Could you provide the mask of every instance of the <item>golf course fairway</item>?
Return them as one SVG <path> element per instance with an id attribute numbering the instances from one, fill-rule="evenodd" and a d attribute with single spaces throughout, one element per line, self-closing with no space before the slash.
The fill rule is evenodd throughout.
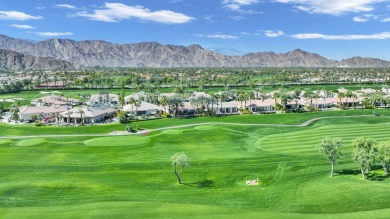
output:
<path id="1" fill-rule="evenodd" d="M 0 218 L 225 218 L 387 218 L 390 214 L 390 200 L 387 195 L 390 190 L 390 180 L 385 177 L 379 163 L 369 173 L 366 180 L 362 179 L 358 166 L 352 160 L 352 139 L 366 135 L 378 141 L 390 139 L 389 117 L 359 119 L 353 118 L 325 119 L 317 121 L 307 127 L 251 126 L 237 126 L 233 124 L 205 125 L 162 130 L 140 135 L 97 137 L 51 137 L 16 139 L 0 139 Z M 318 153 L 317 147 L 325 136 L 342 138 L 344 156 L 335 166 L 335 176 L 330 178 L 330 163 Z M 182 174 L 182 184 L 178 184 L 170 158 L 176 152 L 184 152 L 190 157 L 189 166 L 184 168 Z M 259 185 L 247 185 L 245 181 L 259 179 Z"/>

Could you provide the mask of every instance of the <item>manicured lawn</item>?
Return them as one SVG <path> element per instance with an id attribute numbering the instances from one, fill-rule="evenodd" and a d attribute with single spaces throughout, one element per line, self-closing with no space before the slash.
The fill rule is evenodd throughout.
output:
<path id="1" fill-rule="evenodd" d="M 119 124 L 98 125 L 94 126 L 70 127 L 58 127 L 50 126 L 36 127 L 33 125 L 8 125 L 0 122 L 0 136 L 19 136 L 26 135 L 30 136 L 37 135 L 65 134 L 107 134 L 113 131 L 117 130 L 124 131 L 125 129 L 125 125 Z"/>
<path id="2" fill-rule="evenodd" d="M 390 137 L 390 128 L 387 124 L 388 117 L 371 117 L 357 120 L 353 118 L 320 120 L 308 127 L 251 127 L 232 125 L 205 125 L 160 131 L 141 136 L 98 137 L 64 137 L 0 140 L 0 218 L 7 218 L 271 218 L 386 218 L 390 213 L 388 194 L 390 187 L 390 180 L 383 178 L 380 167 L 373 171 L 368 180 L 362 180 L 357 167 L 351 160 L 351 139 L 364 135 L 381 140 Z M 345 143 L 345 157 L 336 167 L 336 174 L 334 178 L 329 177 L 330 166 L 327 160 L 317 154 L 316 147 L 324 136 L 342 137 Z M 173 153 L 185 151 L 190 158 L 190 167 L 184 169 L 182 186 L 177 184 L 169 158 Z M 288 119 L 282 115 L 272 115 L 264 121 L 278 123 L 285 120 L 291 123 L 300 122 L 299 117 Z M 258 178 L 260 182 L 260 186 L 245 186 L 245 180 Z M 241 117 L 216 118 L 232 122 Z M 350 116 L 365 111 L 342 111 Z M 154 124 L 163 123 L 160 127 L 166 125 L 164 120 L 155 120 Z M 84 127 L 68 129 L 79 133 Z M 335 112 L 316 114 L 333 116 Z M 297 114 L 305 117 L 305 121 L 311 117 L 304 114 Z"/>
<path id="3" fill-rule="evenodd" d="M 331 111 L 328 111 L 299 113 L 273 114 L 247 115 L 226 116 L 222 117 L 203 117 L 188 119 L 166 119 L 147 121 L 134 122 L 134 124 L 147 129 L 152 129 L 180 125 L 216 122 L 238 123 L 251 124 L 301 124 L 311 119 L 321 117 L 344 116 L 374 115 L 373 114 L 374 111 L 379 113 L 381 115 L 390 116 L 390 109 L 361 110 L 357 110 Z"/>
<path id="4" fill-rule="evenodd" d="M 185 125 L 205 123 L 226 123 L 249 124 L 301 124 L 311 119 L 321 117 L 346 116 L 373 115 L 374 111 L 379 113 L 381 115 L 377 117 L 379 121 L 390 121 L 390 118 L 381 116 L 390 116 L 390 109 L 376 109 L 374 110 L 356 110 L 334 111 L 313 112 L 301 113 L 274 114 L 262 115 L 241 115 L 217 117 L 201 117 L 189 119 L 163 119 L 144 121 L 133 122 L 134 127 L 138 125 L 140 128 L 147 129 L 153 129 L 176 126 Z M 114 131 L 125 131 L 125 125 L 121 124 L 114 124 L 78 127 L 54 127 L 50 126 L 40 127 L 36 127 L 32 125 L 8 125 L 0 122 L 0 136 L 42 135 L 61 134 L 107 134 Z M 321 124 L 325 121 L 316 121 L 309 125 Z M 356 118 L 363 121 L 366 117 Z M 349 120 L 346 122 L 352 122 L 355 120 Z M 340 120 L 334 120 L 334 122 L 338 122 Z"/>

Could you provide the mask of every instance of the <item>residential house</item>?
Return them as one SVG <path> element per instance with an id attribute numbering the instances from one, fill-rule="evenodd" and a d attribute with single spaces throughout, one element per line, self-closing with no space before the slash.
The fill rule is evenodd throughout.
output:
<path id="1" fill-rule="evenodd" d="M 131 98 L 135 100 L 141 100 L 141 101 L 145 99 L 146 96 L 144 92 L 138 92 L 140 93 L 136 93 L 126 96 L 125 99 L 125 105 L 126 105 L 130 104 L 130 100 Z"/>
<path id="2" fill-rule="evenodd" d="M 131 104 L 125 105 L 123 108 L 124 111 L 132 114 L 137 116 L 146 115 L 155 115 L 164 110 L 159 106 L 154 104 L 143 101 L 142 100 L 139 106 L 138 106 Z"/>
<path id="3" fill-rule="evenodd" d="M 32 121 L 32 116 L 35 115 L 37 116 L 37 119 L 42 120 L 47 120 L 52 118 L 56 118 L 59 114 L 68 110 L 67 108 L 61 107 L 51 107 L 35 106 L 27 107 L 29 106 L 24 106 L 19 108 L 19 112 L 20 120 L 25 121 Z"/>
<path id="4" fill-rule="evenodd" d="M 88 106 L 93 107 L 101 107 L 114 106 L 119 104 L 119 96 L 115 94 L 109 93 L 98 93 L 100 94 L 95 94 L 90 97 L 90 98 L 86 103 Z"/>
<path id="5" fill-rule="evenodd" d="M 74 108 L 65 112 L 60 113 L 60 122 L 64 123 L 73 124 L 78 124 L 82 122 L 86 124 L 103 122 L 110 118 L 112 118 L 115 116 L 116 110 L 112 108 L 108 107 L 84 107 L 80 108 Z"/>
<path id="6" fill-rule="evenodd" d="M 262 100 L 257 100 L 247 101 L 247 105 L 245 105 L 245 109 L 251 111 L 249 112 L 258 113 L 267 113 L 274 112 L 275 110 L 275 100 L 270 98 Z"/>
<path id="7" fill-rule="evenodd" d="M 51 96 L 46 96 L 39 98 L 31 100 L 31 105 L 36 106 L 46 106 L 63 107 L 70 108 L 73 106 L 81 104 L 79 103 L 81 102 L 77 99 L 65 97 L 58 96 L 54 95 L 49 95 Z"/>

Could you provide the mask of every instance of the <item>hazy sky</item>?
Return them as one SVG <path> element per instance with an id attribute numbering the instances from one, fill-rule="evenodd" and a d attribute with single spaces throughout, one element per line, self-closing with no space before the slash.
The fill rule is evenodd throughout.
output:
<path id="1" fill-rule="evenodd" d="M 96 39 L 108 41 L 115 43 L 130 43 L 152 41 L 168 44 L 183 45 L 198 44 L 204 47 L 222 46 L 252 52 L 268 51 L 285 52 L 298 48 L 312 52 L 318 53 L 329 58 L 340 59 L 356 56 L 370 56 L 390 60 L 390 0 L 164 0 L 119 0 L 115 1 L 89 0 L 38 0 L 34 1 L 18 0 L 3 0 L 0 6 L 0 19 L 1 33 L 12 37 L 39 40 L 54 38 L 65 38 L 77 40 L 92 40 Z"/>

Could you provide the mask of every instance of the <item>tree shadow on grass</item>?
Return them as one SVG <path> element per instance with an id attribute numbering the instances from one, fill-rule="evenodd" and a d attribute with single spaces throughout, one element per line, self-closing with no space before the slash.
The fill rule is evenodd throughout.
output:
<path id="1" fill-rule="evenodd" d="M 208 180 L 208 179 L 206 180 L 199 181 L 197 182 L 187 183 L 183 183 L 183 185 L 187 185 L 187 186 L 200 188 L 213 187 L 211 186 L 215 183 L 214 182 L 213 180 Z"/>
<path id="2" fill-rule="evenodd" d="M 370 173 L 366 174 L 366 179 L 372 181 L 382 181 L 387 178 L 389 177 L 382 174 L 374 172 L 368 172 Z M 335 175 L 361 175 L 361 171 L 359 170 L 344 169 L 344 170 L 339 171 L 335 171 Z M 372 167 L 372 170 L 382 169 L 382 166 L 378 165 L 376 165 Z"/>
<path id="3" fill-rule="evenodd" d="M 373 181 L 382 181 L 387 178 L 389 178 L 381 174 L 375 173 L 369 173 L 366 175 L 366 179 Z"/>
<path id="4" fill-rule="evenodd" d="M 355 170 L 347 169 L 343 169 L 345 170 L 335 171 L 335 176 L 336 174 L 339 175 L 356 175 L 361 174 L 360 170 Z"/>

